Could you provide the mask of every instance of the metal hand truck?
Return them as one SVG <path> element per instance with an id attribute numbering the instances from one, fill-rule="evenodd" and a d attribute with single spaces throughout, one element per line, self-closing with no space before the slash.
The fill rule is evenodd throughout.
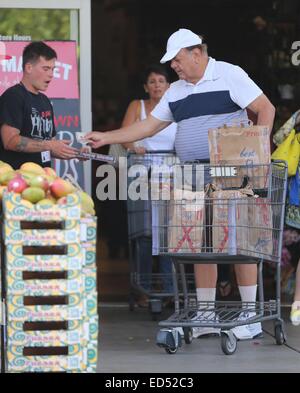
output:
<path id="1" fill-rule="evenodd" d="M 231 329 L 238 326 L 247 325 L 269 320 L 274 320 L 276 344 L 282 345 L 286 339 L 280 308 L 280 265 L 287 180 L 287 170 L 285 162 L 277 161 L 267 165 L 219 166 L 194 164 L 188 166 L 193 174 L 200 174 L 200 191 L 194 200 L 188 199 L 182 193 L 180 198 L 176 199 L 176 188 L 181 189 L 175 183 L 173 198 L 168 201 L 155 201 L 159 214 L 159 221 L 157 227 L 159 234 L 159 254 L 172 257 L 175 300 L 175 312 L 167 319 L 158 324 L 162 327 L 157 335 L 157 345 L 164 348 L 167 353 L 174 354 L 182 344 L 181 336 L 176 328 L 182 327 L 184 332 L 184 342 L 190 344 L 193 338 L 193 328 L 200 327 L 220 328 L 221 346 L 224 353 L 228 355 L 233 354 L 237 347 L 237 339 Z M 211 263 L 258 264 L 258 302 L 243 302 L 239 301 L 229 302 L 224 301 L 192 303 L 185 281 L 185 268 L 187 264 L 211 264 Z M 263 278 L 263 264 L 268 261 L 276 262 L 276 298 L 267 301 L 264 299 Z M 184 295 L 184 304 L 180 305 L 175 270 L 180 272 Z M 217 185 L 220 194 L 204 192 L 204 178 Z M 241 197 L 239 190 L 243 182 L 249 192 L 253 190 L 255 196 Z M 180 176 L 176 173 L 176 183 L 187 165 L 179 166 Z M 232 193 L 231 197 L 225 196 L 226 191 Z"/>
<path id="2" fill-rule="evenodd" d="M 157 320 L 157 316 L 162 310 L 162 300 L 174 296 L 172 284 L 172 277 L 171 266 L 168 272 L 162 272 L 154 273 L 151 266 L 152 255 L 158 255 L 158 250 L 155 251 L 158 233 L 153 233 L 153 228 L 157 228 L 158 211 L 152 203 L 152 199 L 158 197 L 164 186 L 172 183 L 173 170 L 173 166 L 179 162 L 173 151 L 149 151 L 144 154 L 129 153 L 127 157 L 128 173 L 128 193 L 132 193 L 135 195 L 129 195 L 127 203 L 128 225 L 129 249 L 130 273 L 130 289 L 129 302 L 130 310 L 133 311 L 135 304 L 135 295 L 146 295 L 149 299 L 149 307 L 153 320 Z M 134 194 L 135 191 L 134 182 L 140 179 L 142 185 L 140 190 L 141 198 Z M 193 278 L 193 273 L 186 278 L 188 279 Z"/>

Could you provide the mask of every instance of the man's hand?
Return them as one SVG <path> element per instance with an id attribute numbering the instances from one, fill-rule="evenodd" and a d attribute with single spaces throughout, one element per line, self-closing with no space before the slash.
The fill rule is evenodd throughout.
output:
<path id="1" fill-rule="evenodd" d="M 82 148 L 81 148 L 78 154 L 83 153 L 89 153 L 91 152 L 91 148 L 87 146 Z M 86 158 L 78 156 L 76 158 L 81 161 L 88 161 L 89 159 L 90 158 Z"/>
<path id="2" fill-rule="evenodd" d="M 172 123 L 163 121 L 162 121 L 154 117 L 150 114 L 145 120 L 135 123 L 129 126 L 123 127 L 120 129 L 107 132 L 100 132 L 96 131 L 85 134 L 87 135 L 81 140 L 87 141 L 89 145 L 93 148 L 98 148 L 102 146 L 110 144 L 119 143 L 123 144 L 137 141 L 154 135 Z"/>
<path id="3" fill-rule="evenodd" d="M 69 159 L 76 158 L 77 154 L 78 154 L 79 150 L 74 148 L 68 145 L 72 142 L 68 140 L 58 140 L 52 139 L 54 140 L 48 141 L 50 152 L 51 150 L 51 156 L 55 158 L 68 160 Z"/>
<path id="4" fill-rule="evenodd" d="M 140 146 L 134 146 L 133 151 L 137 154 L 138 154 L 142 155 L 146 153 L 146 149 L 144 147 Z"/>
<path id="5" fill-rule="evenodd" d="M 98 148 L 107 144 L 105 136 L 105 133 L 103 132 L 93 131 L 95 132 L 91 132 L 87 133 L 83 139 L 83 140 L 88 142 L 88 145 L 92 147 L 93 148 Z"/>
<path id="6" fill-rule="evenodd" d="M 20 130 L 5 124 L 1 128 L 1 136 L 4 148 L 7 150 L 15 151 L 21 153 L 37 153 L 50 150 L 51 154 L 54 158 L 65 159 L 70 159 L 75 158 L 78 153 L 78 150 L 68 145 L 72 142 L 71 141 L 63 140 L 44 140 L 34 139 L 26 137 L 20 135 Z"/>

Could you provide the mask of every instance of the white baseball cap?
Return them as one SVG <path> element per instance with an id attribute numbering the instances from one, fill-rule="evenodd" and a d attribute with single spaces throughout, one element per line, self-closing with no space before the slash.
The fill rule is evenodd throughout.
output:
<path id="1" fill-rule="evenodd" d="M 174 33 L 169 37 L 168 41 L 165 55 L 161 58 L 160 63 L 165 63 L 173 59 L 182 48 L 186 48 L 191 46 L 198 45 L 202 44 L 202 39 L 198 35 L 187 29 L 180 29 Z"/>

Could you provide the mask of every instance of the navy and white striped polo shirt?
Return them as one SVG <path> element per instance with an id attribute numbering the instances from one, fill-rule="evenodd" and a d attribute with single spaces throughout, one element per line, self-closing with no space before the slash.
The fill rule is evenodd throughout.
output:
<path id="1" fill-rule="evenodd" d="M 175 148 L 181 162 L 198 159 L 209 159 L 208 136 L 208 129 L 213 128 L 248 120 L 247 113 L 245 109 L 249 104 L 262 94 L 262 90 L 258 87 L 240 67 L 224 62 L 218 61 L 209 57 L 209 61 L 202 79 L 195 84 L 190 83 L 184 80 L 179 80 L 171 84 L 170 88 L 166 92 L 151 114 L 156 118 L 163 121 L 175 121 L 178 125 L 175 143 Z"/>

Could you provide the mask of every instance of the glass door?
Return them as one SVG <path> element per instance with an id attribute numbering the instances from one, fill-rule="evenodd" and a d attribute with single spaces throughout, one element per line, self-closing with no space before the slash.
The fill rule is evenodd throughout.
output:
<path id="1" fill-rule="evenodd" d="M 84 133 L 92 130 L 91 95 L 91 9 L 90 0 L 55 0 L 49 1 L 44 5 L 38 0 L 1 0 L 0 5 L 0 42 L 10 41 L 61 40 L 74 40 L 77 42 L 78 54 L 80 108 L 81 128 Z M 91 194 L 91 166 L 89 161 L 84 162 L 84 187 L 87 192 Z"/>

